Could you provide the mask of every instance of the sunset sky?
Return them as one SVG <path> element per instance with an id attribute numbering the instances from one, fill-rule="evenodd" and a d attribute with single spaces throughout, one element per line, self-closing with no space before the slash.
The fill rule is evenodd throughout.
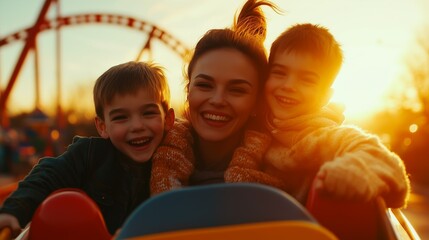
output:
<path id="1" fill-rule="evenodd" d="M 363 116 L 386 105 L 384 96 L 398 78 L 406 72 L 405 58 L 415 50 L 417 36 L 428 23 L 429 0 L 273 0 L 285 12 L 282 16 L 265 7 L 268 23 L 268 33 L 266 44 L 267 49 L 275 37 L 292 24 L 308 22 L 322 25 L 328 28 L 342 45 L 345 57 L 343 67 L 334 86 L 335 92 L 333 100 L 346 104 L 346 117 Z M 87 24 L 66 27 L 62 29 L 62 102 L 87 111 L 92 115 L 92 87 L 96 78 L 113 65 L 135 59 L 146 40 L 147 35 L 132 29 L 111 25 Z M 234 14 L 243 4 L 245 0 L 66 0 L 60 0 L 62 15 L 90 13 L 113 13 L 136 18 L 153 24 L 166 31 L 191 48 L 208 29 L 227 27 L 231 25 Z M 32 25 L 36 19 L 43 4 L 44 0 L 0 0 L 0 38 L 4 37 Z M 42 107 L 48 112 L 56 104 L 55 61 L 55 36 L 53 31 L 45 31 L 40 34 L 38 38 Z M 34 106 L 34 64 L 33 55 L 29 54 L 6 106 L 11 114 L 32 110 Z M 183 63 L 180 57 L 156 39 L 153 43 L 153 60 L 164 66 L 171 84 L 173 100 L 178 104 L 183 102 L 183 79 L 182 75 Z M 16 42 L 0 48 L 0 87 L 5 89 L 24 42 Z M 56 16 L 53 5 L 48 17 Z"/>

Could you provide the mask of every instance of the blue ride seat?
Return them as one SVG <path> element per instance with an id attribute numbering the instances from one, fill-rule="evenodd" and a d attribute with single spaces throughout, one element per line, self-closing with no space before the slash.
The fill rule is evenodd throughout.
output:
<path id="1" fill-rule="evenodd" d="M 316 221 L 306 210 L 303 206 L 294 199 L 285 193 L 277 189 L 264 185 L 248 183 L 230 183 L 226 184 L 218 184 L 190 187 L 171 191 L 160 194 L 143 203 L 127 218 L 117 239 L 123 239 L 159 233 L 172 232 L 180 230 L 198 229 L 256 223 L 283 221 L 289 220 L 302 221 L 319 225 Z"/>

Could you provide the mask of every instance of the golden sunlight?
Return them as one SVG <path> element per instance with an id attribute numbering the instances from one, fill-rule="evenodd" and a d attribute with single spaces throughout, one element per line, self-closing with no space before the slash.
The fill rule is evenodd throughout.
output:
<path id="1" fill-rule="evenodd" d="M 344 104 L 346 108 L 345 113 L 347 118 L 356 119 L 363 119 L 388 106 L 388 101 L 386 97 L 393 83 L 397 80 L 404 69 L 400 66 L 403 65 L 403 53 L 392 47 L 387 47 L 382 44 L 376 42 L 365 46 L 349 45 L 344 45 L 343 49 L 345 56 L 343 66 L 333 86 L 334 92 L 333 101 L 340 102 Z M 408 45 L 405 43 L 401 49 L 407 49 Z"/>
<path id="2" fill-rule="evenodd" d="M 326 26 L 342 45 L 345 57 L 343 67 L 334 85 L 334 95 L 332 100 L 343 103 L 346 108 L 345 113 L 347 118 L 364 118 L 387 105 L 384 97 L 393 82 L 403 70 L 403 58 L 414 35 L 414 27 L 419 21 L 418 8 L 411 4 L 399 3 L 392 4 L 392 8 L 416 13 L 413 18 L 400 16 L 393 10 L 386 11 L 384 1 L 371 3 L 371 8 L 365 3 L 346 1 L 334 1 L 330 3 L 338 7 L 334 9 L 353 9 L 360 15 L 365 14 L 365 18 L 350 17 L 348 11 L 332 11 L 333 7 L 327 5 L 320 8 L 308 8 L 309 2 L 293 2 L 285 3 L 275 0 L 285 12 L 282 16 L 267 9 L 268 32 L 266 42 L 267 50 L 275 38 L 289 26 L 298 23 L 309 22 Z M 85 114 L 85 119 L 92 119 L 88 115 L 93 114 L 93 109 L 91 93 L 92 85 L 96 78 L 109 67 L 117 63 L 135 59 L 148 35 L 118 28 L 89 25 L 85 27 L 65 28 L 62 32 L 63 58 L 61 62 L 62 76 L 62 107 L 66 110 L 79 106 L 74 110 Z M 239 0 L 233 4 L 229 1 L 220 1 L 202 10 L 179 8 L 164 9 L 164 13 L 148 15 L 141 11 L 126 14 L 144 19 L 156 24 L 181 41 L 190 49 L 196 42 L 209 28 L 222 28 L 230 25 L 233 14 L 240 4 Z M 185 99 L 183 91 L 183 63 L 181 58 L 162 42 L 155 39 L 151 44 L 152 52 L 149 56 L 166 68 L 166 74 L 170 83 L 173 107 L 179 112 Z M 39 39 L 40 77 L 40 103 L 44 111 L 54 113 L 56 84 L 55 80 L 56 74 L 53 68 L 56 64 L 51 50 L 44 46 L 55 46 L 52 34 Z M 7 109 L 11 116 L 23 111 L 31 111 L 35 104 L 34 58 L 29 57 L 9 98 Z M 8 45 L 2 52 L 2 57 L 9 61 L 2 61 L 0 88 L 4 90 L 22 46 Z M 4 30 L 8 26 L 8 34 L 23 28 L 12 24 L 16 20 L 25 18 L 11 18 L 10 24 L 2 24 Z M 203 17 L 200 13 L 223 9 L 219 16 Z M 378 11 L 369 11 L 378 8 L 395 17 L 381 17 Z M 28 7 L 28 12 L 36 16 L 39 6 Z M 86 4 L 77 4 L 82 12 L 86 10 Z M 134 8 L 125 7 L 128 12 L 135 9 L 145 9 L 148 7 Z M 97 7 L 111 7 L 115 5 L 104 4 Z M 24 14 L 23 9 L 17 7 L 19 14 Z M 196 25 L 194 19 L 202 19 Z M 30 20 L 22 25 L 33 24 Z M 173 18 L 170 11 L 176 13 Z M 69 9 L 64 6 L 64 11 Z M 72 123 L 77 120 L 72 118 Z"/>

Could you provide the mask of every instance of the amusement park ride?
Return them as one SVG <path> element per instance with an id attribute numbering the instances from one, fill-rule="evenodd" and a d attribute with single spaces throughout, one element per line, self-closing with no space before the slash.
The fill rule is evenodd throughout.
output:
<path id="1" fill-rule="evenodd" d="M 353 239 L 420 239 L 413 227 L 399 209 L 387 209 L 382 200 L 368 203 L 345 202 L 325 198 L 312 191 L 306 205 L 302 206 L 285 193 L 270 187 L 254 184 L 220 184 L 175 190 L 152 198 L 138 207 L 129 217 L 119 235 L 111 236 L 107 231 L 97 205 L 82 191 L 74 189 L 63 189 L 50 195 L 40 206 L 34 216 L 31 223 L 17 239 L 173 239 Z M 38 68 L 37 37 L 40 32 L 47 30 L 56 30 L 56 72 L 58 97 L 57 102 L 57 124 L 60 124 L 62 116 L 60 102 L 61 79 L 60 32 L 61 28 L 72 25 L 100 23 L 118 25 L 134 29 L 149 35 L 137 57 L 138 60 L 144 51 L 151 51 L 151 41 L 156 38 L 184 59 L 189 50 L 179 41 L 165 31 L 147 22 L 134 18 L 120 15 L 96 13 L 67 16 L 61 16 L 59 0 L 45 0 L 41 10 L 34 25 L 0 39 L 0 47 L 16 41 L 26 41 L 5 88 L 0 90 L 0 114 L 1 126 L 8 126 L 7 101 L 29 52 L 34 52 L 36 92 L 36 108 L 39 107 L 38 87 L 39 83 Z M 0 205 L 9 194 L 16 189 L 17 183 L 4 187 L 0 187 Z M 11 231 L 7 229 L 0 229 L 0 239 L 11 239 Z M 46 19 L 48 11 L 54 4 L 56 8 L 56 19 Z"/>
<path id="2" fill-rule="evenodd" d="M 189 51 L 184 44 L 162 29 L 148 22 L 131 17 L 121 15 L 97 13 L 65 16 L 60 16 L 60 0 L 45 0 L 40 12 L 33 26 L 13 33 L 0 39 L 0 48 L 16 41 L 24 41 L 25 43 L 5 88 L 0 90 L 0 120 L 1 126 L 5 127 L 9 125 L 7 109 L 7 102 L 11 92 L 18 78 L 23 65 L 30 52 L 34 52 L 35 80 L 36 95 L 35 104 L 36 109 L 39 108 L 39 66 L 37 42 L 37 37 L 39 33 L 48 30 L 54 30 L 56 33 L 56 50 L 57 110 L 57 114 L 56 124 L 61 125 L 62 112 L 60 103 L 61 99 L 61 37 L 60 33 L 62 28 L 67 26 L 89 24 L 112 24 L 134 29 L 148 35 L 149 36 L 135 59 L 139 59 L 145 50 L 151 52 L 151 44 L 152 40 L 157 39 L 180 56 L 184 58 Z M 56 10 L 56 19 L 46 19 L 49 10 L 53 5 Z"/>

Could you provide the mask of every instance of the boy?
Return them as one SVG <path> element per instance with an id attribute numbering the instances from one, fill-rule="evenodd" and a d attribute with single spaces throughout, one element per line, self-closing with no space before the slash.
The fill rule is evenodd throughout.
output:
<path id="1" fill-rule="evenodd" d="M 149 185 L 152 155 L 162 140 L 165 132 L 171 128 L 174 122 L 174 112 L 170 105 L 170 94 L 168 85 L 162 69 L 155 64 L 138 62 L 127 62 L 110 68 L 97 79 L 93 90 L 93 94 L 96 114 L 95 123 L 98 132 L 102 138 L 91 137 L 91 138 L 76 137 L 66 151 L 58 157 L 43 158 L 20 184 L 18 189 L 5 201 L 0 211 L 0 228 L 9 227 L 13 230 L 15 236 L 30 221 L 38 205 L 53 191 L 62 188 L 79 188 L 85 191 L 98 205 L 102 213 L 108 229 L 111 234 L 115 233 L 129 214 L 143 201 L 149 197 Z"/>
<path id="2" fill-rule="evenodd" d="M 269 136 L 253 131 L 247 131 L 243 146 L 237 149 L 224 179 L 229 182 L 258 182 L 281 188 L 296 198 L 300 203 L 305 203 L 310 187 L 315 184 L 316 189 L 338 198 L 370 201 L 379 196 L 383 197 L 388 207 L 401 207 L 405 205 L 409 194 L 409 181 L 402 160 L 383 145 L 377 137 L 352 126 L 341 125 L 343 118 L 342 111 L 331 104 L 327 104 L 332 94 L 331 86 L 341 66 L 343 57 L 340 46 L 326 28 L 311 24 L 298 24 L 288 29 L 277 38 L 272 45 L 269 58 L 270 72 L 265 88 L 266 100 L 270 110 L 266 120 L 268 128 L 271 132 L 272 143 Z"/>

